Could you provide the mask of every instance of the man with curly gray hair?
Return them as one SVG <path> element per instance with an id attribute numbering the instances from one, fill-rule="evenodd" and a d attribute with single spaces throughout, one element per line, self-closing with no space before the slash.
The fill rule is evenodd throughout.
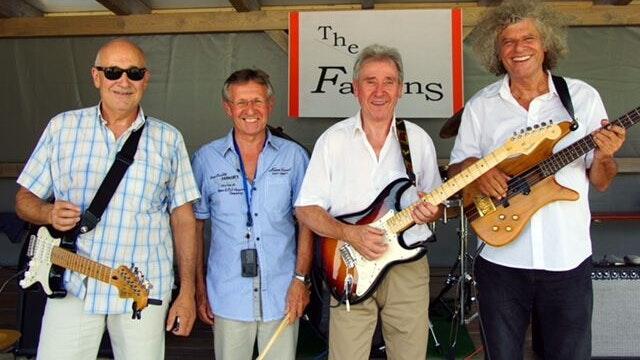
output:
<path id="1" fill-rule="evenodd" d="M 539 354 L 546 359 L 591 359 L 591 317 L 593 298 L 591 283 L 591 241 L 589 233 L 590 216 L 588 193 L 590 184 L 602 192 L 609 186 L 618 170 L 613 156 L 621 147 L 625 137 L 624 128 L 609 125 L 603 103 L 597 91 L 583 81 L 565 78 L 578 127 L 560 140 L 553 151 L 557 151 L 590 134 L 597 148 L 556 172 L 555 181 L 580 195 L 577 201 L 556 201 L 543 206 L 534 214 L 520 235 L 507 245 L 499 247 L 485 246 L 475 264 L 479 306 L 486 354 L 489 359 L 522 359 L 525 335 L 532 315 L 539 326 L 542 347 Z M 555 124 L 571 118 L 561 99 L 562 85 L 556 86 L 550 72 L 566 53 L 566 37 L 561 18 L 540 1 L 512 0 L 488 11 L 474 29 L 475 50 L 482 64 L 501 79 L 481 90 L 466 104 L 459 131 L 451 156 L 452 173 L 459 172 L 501 145 L 516 131 L 552 120 Z M 498 201 L 514 191 L 509 175 L 494 167 L 474 183 L 481 193 Z M 534 184 L 526 201 L 534 202 L 539 193 L 549 190 Z"/>

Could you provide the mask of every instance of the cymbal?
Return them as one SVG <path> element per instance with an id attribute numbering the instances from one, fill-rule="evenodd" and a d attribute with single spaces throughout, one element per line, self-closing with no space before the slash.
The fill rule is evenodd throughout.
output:
<path id="1" fill-rule="evenodd" d="M 439 134 L 440 138 L 446 139 L 449 138 L 454 137 L 457 135 L 461 120 L 462 112 L 463 114 L 464 107 L 463 107 L 447 120 L 441 129 Z"/>

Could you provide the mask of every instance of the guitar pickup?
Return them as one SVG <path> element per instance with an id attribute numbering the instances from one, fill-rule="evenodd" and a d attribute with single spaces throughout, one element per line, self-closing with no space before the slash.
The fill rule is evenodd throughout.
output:
<path id="1" fill-rule="evenodd" d="M 491 198 L 487 196 L 476 196 L 473 201 L 480 216 L 484 216 L 493 212 L 496 211 L 496 207 Z"/>

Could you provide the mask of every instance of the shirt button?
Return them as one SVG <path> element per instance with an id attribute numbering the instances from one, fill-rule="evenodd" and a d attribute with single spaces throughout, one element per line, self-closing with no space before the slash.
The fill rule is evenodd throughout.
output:
<path id="1" fill-rule="evenodd" d="M 257 292 L 258 290 L 258 288 L 254 288 L 254 292 Z"/>
<path id="2" fill-rule="evenodd" d="M 256 240 L 259 241 L 260 239 L 260 237 L 257 237 Z"/>
<path id="3" fill-rule="evenodd" d="M 259 213 L 254 213 L 254 217 L 255 215 L 257 218 L 258 214 Z"/>

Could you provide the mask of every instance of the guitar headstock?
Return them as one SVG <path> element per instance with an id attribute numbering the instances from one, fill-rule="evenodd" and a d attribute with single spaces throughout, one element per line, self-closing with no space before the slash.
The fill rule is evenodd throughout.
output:
<path id="1" fill-rule="evenodd" d="M 137 274 L 129 268 L 121 264 L 112 274 L 110 283 L 118 288 L 120 298 L 132 298 L 134 301 L 134 312 L 138 312 L 148 306 L 148 286 L 143 279 L 143 276 L 138 272 Z"/>
<path id="2" fill-rule="evenodd" d="M 548 124 L 544 123 L 533 125 L 535 126 L 522 129 L 518 134 L 516 131 L 504 146 L 504 148 L 510 155 L 525 154 L 529 154 L 535 150 L 544 140 L 554 140 L 559 138 L 562 134 L 562 130 L 560 126 L 551 122 Z"/>

